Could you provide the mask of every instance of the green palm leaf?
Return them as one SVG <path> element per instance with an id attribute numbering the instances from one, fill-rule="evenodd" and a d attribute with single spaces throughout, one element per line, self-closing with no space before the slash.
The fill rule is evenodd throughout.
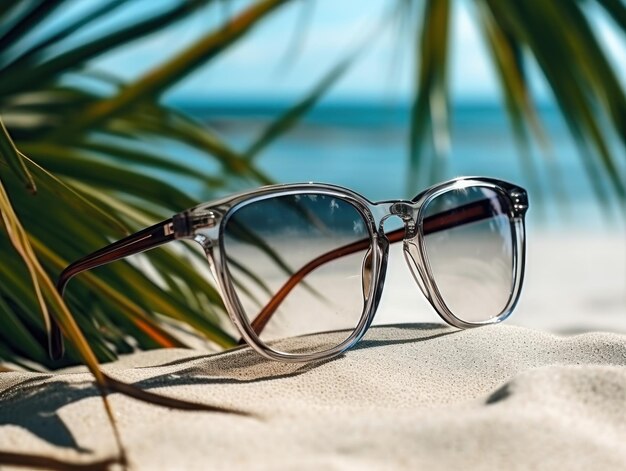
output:
<path id="1" fill-rule="evenodd" d="M 0 111 L 16 141 L 1 140 L 0 172 L 13 205 L 43 269 L 54 278 L 66 264 L 112 241 L 199 202 L 168 180 L 173 175 L 193 181 L 205 193 L 245 183 L 268 183 L 272 181 L 202 124 L 159 102 L 156 93 L 171 86 L 200 65 L 217 56 L 285 1 L 267 1 L 256 3 L 179 54 L 168 59 L 133 84 L 82 67 L 89 60 L 162 29 L 211 2 L 207 0 L 180 0 L 158 13 L 141 18 L 86 43 L 71 43 L 74 35 L 108 17 L 113 10 L 133 2 L 111 1 L 98 4 L 57 29 L 43 28 L 62 2 L 25 2 L 20 16 L 11 7 L 0 11 L 12 19 L 0 27 L 0 96 Z M 145 255 L 146 263 L 164 274 L 160 285 L 148 273 L 125 261 L 80 277 L 69 287 L 68 298 L 76 325 L 85 334 L 96 358 L 106 361 L 129 348 L 126 337 L 132 335 L 140 348 L 184 345 L 162 326 L 163 317 L 188 323 L 217 345 L 230 346 L 236 341 L 225 332 L 223 308 L 216 290 L 184 259 L 197 259 L 197 251 L 180 243 L 175 252 L 165 247 Z M 50 367 L 78 361 L 80 350 L 69 344 L 67 362 L 54 365 L 41 353 L 46 334 L 45 304 L 33 302 L 31 276 L 23 269 L 17 252 L 3 249 L 5 259 L 0 274 L 0 312 L 7 313 L 1 342 L 7 345 L 2 358 L 15 362 L 24 357 Z M 191 147 L 199 160 L 176 160 L 166 152 L 170 144 Z M 106 87 L 87 88 L 62 81 L 69 75 L 80 75 Z M 0 246 L 9 247 L 7 235 L 0 230 Z M 23 188 L 27 185 L 34 189 L 36 182 L 39 191 L 35 198 Z M 61 42 L 66 46 L 60 54 L 53 53 Z M 96 111 L 103 107 L 113 106 L 105 114 Z M 28 38 L 28 47 L 15 47 Z M 217 173 L 200 169 L 217 167 Z M 95 90 L 111 90 L 103 96 Z M 22 151 L 34 160 L 23 158 Z"/>
<path id="2" fill-rule="evenodd" d="M 604 208 L 610 208 L 613 197 L 626 201 L 626 176 L 608 142 L 614 134 L 626 148 L 626 100 L 623 87 L 600 44 L 583 9 L 583 2 L 546 2 L 538 0 L 520 2 L 513 0 L 475 0 L 480 27 L 483 31 L 504 91 L 505 102 L 520 149 L 524 168 L 535 193 L 543 193 L 536 170 L 532 165 L 528 149 L 530 135 L 541 145 L 551 183 L 556 182 L 556 193 L 562 197 L 565 193 L 559 179 L 544 132 L 536 112 L 527 78 L 523 72 L 525 62 L 532 58 L 543 73 L 580 152 L 580 157 L 598 199 Z M 414 175 L 428 167 L 437 169 L 445 154 L 437 144 L 437 136 L 446 137 L 450 129 L 444 112 L 449 108 L 449 98 L 446 92 L 446 66 L 448 59 L 446 32 L 449 15 L 448 0 L 432 0 L 426 3 L 416 48 L 419 65 L 416 81 L 410 138 L 410 152 Z M 624 2 L 609 0 L 597 0 L 624 30 L 626 14 Z M 430 156 L 426 154 L 424 141 L 433 145 L 434 151 Z M 438 120 L 433 103 L 440 112 Z M 431 182 L 438 172 L 431 172 Z M 433 137 L 427 140 L 430 131 Z"/>
<path id="3" fill-rule="evenodd" d="M 410 166 L 409 189 L 419 188 L 421 174 L 431 173 L 427 181 L 437 181 L 449 147 L 449 124 L 448 113 L 449 101 L 447 85 L 448 32 L 451 12 L 451 6 L 449 0 L 428 0 L 424 7 L 422 28 L 417 33 L 415 61 L 418 64 L 416 90 L 411 111 L 411 124 L 409 140 Z M 433 159 L 427 161 L 425 142 L 433 143 Z"/>

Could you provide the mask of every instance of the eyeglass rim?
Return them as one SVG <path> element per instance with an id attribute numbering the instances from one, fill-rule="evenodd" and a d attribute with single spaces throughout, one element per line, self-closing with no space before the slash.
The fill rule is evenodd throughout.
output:
<path id="1" fill-rule="evenodd" d="M 523 188 L 505 181 L 482 177 L 461 177 L 434 186 L 425 190 L 412 200 L 396 200 L 373 203 L 351 190 L 334 185 L 309 183 L 305 184 L 276 185 L 242 193 L 194 207 L 179 213 L 170 218 L 122 238 L 76 260 L 64 268 L 57 279 L 57 290 L 62 297 L 69 281 L 78 274 L 86 271 L 162 245 L 177 239 L 194 239 L 207 247 L 214 245 L 218 247 L 221 214 L 225 213 L 237 201 L 264 194 L 275 194 L 280 190 L 300 188 L 302 194 L 322 187 L 342 193 L 343 198 L 361 202 L 366 214 L 371 214 L 378 232 L 374 232 L 376 242 L 374 256 L 380 251 L 377 263 L 374 267 L 376 275 L 372 288 L 375 292 L 370 297 L 373 301 L 361 335 L 369 327 L 381 296 L 390 239 L 386 237 L 382 224 L 385 219 L 391 215 L 398 215 L 405 220 L 405 228 L 410 229 L 406 224 L 408 220 L 417 219 L 416 212 L 418 208 L 415 203 L 437 189 L 451 186 L 490 183 L 503 188 L 511 199 L 513 212 L 521 239 L 516 254 L 521 254 L 517 280 L 521 284 L 523 277 L 525 245 L 523 236 L 525 212 L 528 208 L 527 193 Z M 64 350 L 63 333 L 59 322 L 54 313 L 50 318 L 48 334 L 48 345 L 50 358 L 56 360 L 62 357 Z M 416 280 L 433 307 L 445 321 L 449 322 L 433 302 L 432 297 L 420 281 L 422 276 L 415 276 Z M 404 241 L 406 259 L 414 259 L 406 249 L 409 245 L 405 238 L 399 239 L 395 234 L 393 242 Z M 284 358 L 283 361 L 307 361 L 312 355 L 291 359 Z M 209 256 L 209 262 L 215 275 L 219 272 L 218 268 Z M 222 298 L 227 301 L 226 295 L 222 289 Z M 503 320 L 504 316 L 500 316 L 493 321 Z M 470 324 L 466 327 L 471 327 L 484 324 Z M 359 337 L 345 347 L 349 348 Z M 328 350 L 330 356 L 338 353 Z M 423 263 L 417 268 L 423 270 Z M 219 281 L 219 276 L 214 277 Z"/>
<path id="2" fill-rule="evenodd" d="M 377 301 L 375 295 L 379 292 L 380 270 L 386 268 L 382 266 L 384 255 L 378 243 L 380 238 L 376 230 L 374 217 L 365 198 L 348 189 L 333 185 L 308 183 L 302 184 L 274 185 L 236 196 L 226 202 L 217 204 L 223 209 L 227 208 L 221 219 L 217 236 L 207 251 L 210 267 L 222 293 L 226 309 L 232 321 L 247 344 L 264 357 L 284 362 L 303 362 L 321 360 L 334 357 L 349 349 L 360 340 L 367 330 L 376 311 L 373 307 Z M 320 194 L 337 197 L 351 204 L 362 216 L 367 229 L 372 250 L 372 282 L 357 325 L 348 337 L 334 347 L 323 351 L 306 354 L 298 354 L 278 351 L 274 349 L 261 339 L 252 328 L 237 293 L 225 259 L 224 232 L 227 222 L 237 210 L 250 204 L 274 197 L 311 193 Z"/>
<path id="3" fill-rule="evenodd" d="M 451 182 L 452 184 L 443 188 L 437 186 L 420 197 L 417 221 L 422 221 L 424 217 L 424 212 L 435 198 L 449 192 L 470 187 L 475 188 L 487 188 L 504 197 L 507 207 L 507 215 L 509 219 L 509 227 L 511 231 L 512 251 L 512 286 L 507 302 L 499 314 L 483 321 L 469 322 L 454 314 L 448 306 L 434 277 L 423 231 L 423 226 L 419 224 L 416 236 L 419 260 L 422 267 L 424 267 L 426 276 L 422 278 L 426 285 L 427 291 L 431 297 L 430 301 L 436 311 L 448 324 L 463 329 L 477 327 L 499 323 L 507 319 L 513 312 L 519 300 L 523 283 L 525 268 L 525 227 L 523 215 L 518 217 L 515 210 L 515 200 L 502 186 L 492 181 L 481 181 L 475 178 L 472 182 L 466 180 Z"/>
<path id="4" fill-rule="evenodd" d="M 208 210 L 220 220 L 214 227 L 197 230 L 194 238 L 204 246 L 211 270 L 219 286 L 226 309 L 233 323 L 248 345 L 264 357 L 285 362 L 306 362 L 332 358 L 349 349 L 361 339 L 373 321 L 380 298 L 384 281 L 388 251 L 377 224 L 389 213 L 389 205 L 403 200 L 385 201 L 374 203 L 354 191 L 340 186 L 321 183 L 294 183 L 268 186 L 234 195 L 206 205 L 201 205 L 189 211 L 192 214 Z M 229 218 L 239 209 L 249 204 L 273 197 L 309 193 L 324 194 L 337 197 L 352 204 L 361 214 L 368 229 L 373 256 L 372 283 L 358 325 L 345 340 L 333 348 L 307 354 L 288 353 L 275 350 L 264 342 L 251 327 L 236 291 L 224 256 L 224 229 Z M 431 200 L 441 194 L 455 189 L 471 187 L 488 187 L 503 195 L 509 203 L 509 219 L 515 231 L 513 254 L 514 284 L 506 309 L 499 315 L 482 322 L 467 322 L 454 315 L 446 305 L 433 277 L 425 250 L 422 224 L 418 224 L 420 231 L 417 236 L 421 268 L 425 270 L 426 296 L 434 309 L 445 322 L 457 328 L 469 328 L 498 323 L 509 317 L 518 301 L 521 292 L 525 263 L 525 239 L 524 214 L 527 207 L 526 192 L 522 188 L 505 181 L 482 177 L 461 177 L 435 185 L 418 194 L 410 203 L 414 204 L 417 212 L 416 221 L 422 221 L 424 209 Z"/>

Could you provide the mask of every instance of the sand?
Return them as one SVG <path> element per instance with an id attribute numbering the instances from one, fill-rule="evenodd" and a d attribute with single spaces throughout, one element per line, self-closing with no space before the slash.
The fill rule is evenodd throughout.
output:
<path id="1" fill-rule="evenodd" d="M 216 413 L 175 411 L 146 404 L 115 394 L 110 399 L 133 469 L 442 469 L 623 469 L 626 458 L 626 335 L 599 333 L 563 337 L 505 324 L 460 332 L 434 323 L 373 327 L 359 346 L 333 361 L 309 365 L 283 364 L 264 360 L 248 349 L 207 356 L 186 349 L 137 353 L 105 368 L 112 376 L 150 390 L 180 398 L 229 407 L 255 414 L 252 418 Z M 15 452 L 40 454 L 68 461 L 86 463 L 116 456 L 115 443 L 89 374 L 74 370 L 53 376 L 28 373 L 6 373 L 1 377 L 0 448 Z"/>
<path id="2" fill-rule="evenodd" d="M 132 468 L 140 470 L 203 469 L 547 469 L 624 469 L 626 465 L 626 268 L 626 244 L 620 233 L 570 241 L 559 237 L 542 237 L 531 245 L 526 286 L 518 310 L 506 324 L 463 331 L 440 325 L 403 266 L 403 257 L 392 254 L 392 268 L 376 323 L 402 323 L 373 327 L 357 347 L 337 359 L 319 364 L 291 365 L 267 361 L 246 348 L 215 355 L 196 350 L 165 350 L 137 353 L 103 367 L 111 376 L 157 393 L 253 413 L 251 417 L 214 413 L 177 411 L 142 403 L 115 393 L 111 403 Z M 99 397 L 88 373 L 80 367 L 52 375 L 21 372 L 0 373 L 0 454 L 10 452 L 59 460 L 47 463 L 62 468 L 62 463 L 99 463 L 117 457 L 116 444 Z M 311 337 L 310 342 L 324 342 L 335 333 Z"/>
<path id="3" fill-rule="evenodd" d="M 528 237 L 528 248 L 525 279 L 522 295 L 513 315 L 508 319 L 507 323 L 559 334 L 574 334 L 587 332 L 604 331 L 626 334 L 626 229 L 601 232 L 595 231 L 570 233 L 558 231 L 548 232 L 531 231 Z M 390 269 L 382 302 L 374 323 L 435 322 L 439 319 L 424 297 L 411 283 L 410 274 L 404 263 L 400 247 L 393 247 L 390 259 Z"/>

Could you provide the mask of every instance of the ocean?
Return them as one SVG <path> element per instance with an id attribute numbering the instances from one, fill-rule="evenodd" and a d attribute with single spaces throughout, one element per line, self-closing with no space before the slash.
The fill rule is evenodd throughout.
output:
<path id="1" fill-rule="evenodd" d="M 357 102 L 320 103 L 295 126 L 262 151 L 255 159 L 257 166 L 276 182 L 299 182 L 310 181 L 332 183 L 348 187 L 375 201 L 394 198 L 411 198 L 435 180 L 440 181 L 463 175 L 477 175 L 494 177 L 517 183 L 529 190 L 531 202 L 530 223 L 550 227 L 576 229 L 584 220 L 584 229 L 603 229 L 619 223 L 620 210 L 613 195 L 602 204 L 594 191 L 580 153 L 556 106 L 545 106 L 539 109 L 539 115 L 549 139 L 549 152 L 534 143 L 526 155 L 517 147 L 506 111 L 496 104 L 472 103 L 457 105 L 451 112 L 451 143 L 447 156 L 434 176 L 426 167 L 411 176 L 408 143 L 410 109 L 406 105 Z M 177 103 L 179 108 L 215 129 L 230 146 L 243 152 L 269 124 L 287 108 L 285 103 L 256 101 L 234 103 Z M 625 162 L 623 149 L 614 135 L 609 145 L 621 163 Z M 602 187 L 608 192 L 608 182 Z"/>

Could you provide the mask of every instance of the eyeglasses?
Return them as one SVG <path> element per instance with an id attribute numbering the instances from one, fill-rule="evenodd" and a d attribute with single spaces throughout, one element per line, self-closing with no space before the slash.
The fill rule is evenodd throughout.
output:
<path id="1" fill-rule="evenodd" d="M 297 362 L 325 359 L 338 355 L 357 343 L 371 324 L 382 294 L 390 243 L 403 241 L 403 253 L 416 283 L 441 318 L 453 327 L 466 328 L 501 322 L 510 315 L 520 295 L 524 270 L 525 240 L 524 216 L 528 207 L 527 192 L 520 187 L 496 179 L 468 177 L 456 179 L 431 187 L 410 200 L 396 200 L 373 203 L 353 191 L 337 186 L 310 183 L 268 186 L 197 206 L 103 248 L 69 265 L 60 276 L 58 288 L 62 294 L 70 278 L 84 271 L 161 245 L 177 239 L 192 239 L 202 246 L 221 292 L 225 306 L 242 339 L 261 355 L 274 360 Z M 54 321 L 50 338 L 50 355 L 56 359 L 63 354 L 62 333 Z M 403 228 L 385 231 L 385 221 L 395 216 Z M 309 334 L 328 332 L 324 337 Z"/>

